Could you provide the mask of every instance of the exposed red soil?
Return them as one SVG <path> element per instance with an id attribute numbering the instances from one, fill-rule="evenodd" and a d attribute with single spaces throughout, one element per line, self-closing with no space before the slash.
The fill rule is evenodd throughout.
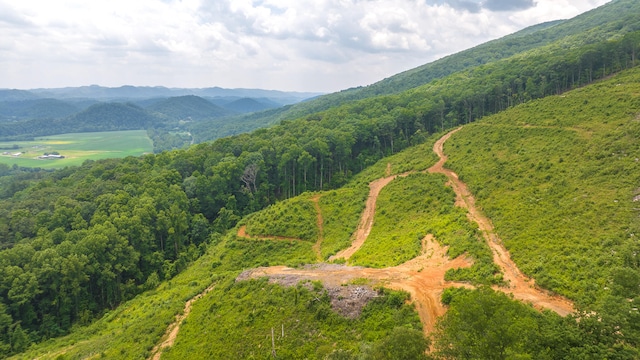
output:
<path id="1" fill-rule="evenodd" d="M 367 279 L 370 285 L 383 285 L 388 288 L 406 291 L 411 294 L 412 300 L 415 304 L 424 327 L 425 334 L 433 331 L 436 319 L 447 311 L 440 301 L 440 295 L 445 288 L 453 286 L 470 286 L 466 284 L 449 282 L 444 280 L 444 275 L 447 270 L 452 268 L 469 267 L 472 263 L 464 255 L 452 260 L 446 256 L 446 248 L 440 246 L 429 234 L 423 241 L 423 254 L 405 263 L 395 267 L 379 269 L 330 264 L 320 264 L 298 269 L 282 266 L 264 267 L 248 270 L 239 276 L 238 280 L 268 276 L 281 284 L 283 278 L 289 279 L 286 283 L 293 284 L 303 280 L 322 281 L 326 287 L 333 288 L 354 282 L 363 279 Z"/>

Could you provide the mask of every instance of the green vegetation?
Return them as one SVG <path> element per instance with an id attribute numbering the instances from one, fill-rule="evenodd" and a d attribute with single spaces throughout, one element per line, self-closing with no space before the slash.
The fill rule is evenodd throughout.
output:
<path id="1" fill-rule="evenodd" d="M 297 119 L 336 108 L 345 114 L 345 105 L 351 103 L 360 104 L 359 109 L 378 104 L 392 105 L 390 111 L 416 90 L 420 93 L 399 107 L 409 108 L 418 117 L 434 117 L 434 127 L 424 126 L 430 131 L 468 122 L 488 114 L 503 110 L 505 106 L 563 91 L 636 64 L 632 60 L 637 54 L 639 45 L 637 37 L 632 41 L 627 38 L 622 48 L 615 46 L 612 41 L 617 41 L 626 34 L 640 30 L 640 4 L 633 0 L 618 0 L 569 20 L 541 24 L 401 73 L 365 87 L 360 87 L 322 96 L 290 107 L 234 119 L 234 123 L 243 123 L 245 131 L 287 120 Z M 216 138 L 217 128 L 199 133 L 199 141 Z M 441 92 L 439 79 L 443 79 L 451 85 Z M 627 56 L 621 56 L 628 49 Z"/>
<path id="2" fill-rule="evenodd" d="M 367 358 L 373 358 L 373 350 L 379 351 L 387 337 L 401 335 L 394 328 L 412 329 L 420 334 L 416 344 L 423 346 L 419 349 L 423 354 L 426 344 L 420 332 L 421 324 L 412 306 L 405 304 L 408 294 L 383 290 L 381 297 L 374 300 L 367 305 L 358 319 L 350 320 L 332 311 L 329 297 L 321 286 L 300 284 L 296 287 L 283 287 L 271 284 L 264 279 L 238 282 L 229 281 L 223 286 L 218 287 L 209 295 L 195 304 L 192 314 L 182 327 L 175 345 L 162 356 L 168 359 L 203 358 L 249 358 L 264 359 L 271 358 L 271 329 L 274 328 L 275 350 L 278 358 L 315 358 L 322 359 L 338 351 L 353 358 L 369 346 Z"/>
<path id="3" fill-rule="evenodd" d="M 446 145 L 445 152 L 450 155 L 450 165 L 470 187 L 484 210 L 492 220 L 515 261 L 525 273 L 535 278 L 538 284 L 585 303 L 591 303 L 616 281 L 614 273 L 622 270 L 640 278 L 640 269 L 633 255 L 640 250 L 635 237 L 639 229 L 637 206 L 633 199 L 640 184 L 640 147 L 637 140 L 640 136 L 640 104 L 638 100 L 640 71 L 635 69 L 594 85 L 558 96 L 528 103 L 465 128 L 454 135 Z M 631 295 L 635 296 L 640 290 L 636 288 Z"/>
<path id="4" fill-rule="evenodd" d="M 147 107 L 148 111 L 155 113 L 160 117 L 165 117 L 174 120 L 185 120 L 192 121 L 209 119 L 221 117 L 232 113 L 216 105 L 203 98 L 191 94 L 186 96 L 173 97 L 157 102 Z"/>
<path id="5" fill-rule="evenodd" d="M 350 246 L 352 239 L 351 237 L 358 225 L 370 189 L 364 183 L 352 186 L 346 186 L 340 189 L 330 191 L 322 194 L 319 200 L 319 203 L 323 218 L 323 238 L 321 250 L 322 258 L 326 259 L 335 254 L 339 251 Z"/>
<path id="6" fill-rule="evenodd" d="M 249 217 L 246 223 L 246 230 L 249 235 L 254 236 L 277 236 L 315 242 L 318 238 L 317 213 L 311 198 L 311 194 L 305 194 L 294 198 L 279 202 Z"/>
<path id="7" fill-rule="evenodd" d="M 99 320 L 91 322 L 92 318 L 87 312 L 72 334 L 44 342 L 17 356 L 18 359 L 31 359 L 42 356 L 43 359 L 72 359 L 96 356 L 111 358 L 147 358 L 155 345 L 163 334 L 167 326 L 174 321 L 175 315 L 182 312 L 186 301 L 202 291 L 211 284 L 218 286 L 228 275 L 224 273 L 212 274 L 212 265 L 217 258 L 210 252 L 202 257 L 186 271 L 180 274 L 168 282 L 164 282 L 158 286 L 159 278 L 150 279 L 144 288 L 153 290 L 145 292 L 114 309 L 106 312 Z"/>
<path id="8" fill-rule="evenodd" d="M 241 269 L 272 265 L 298 266 L 316 261 L 311 241 L 280 241 L 241 239 L 229 232 L 242 218 L 279 201 L 294 198 L 254 217 L 264 232 L 291 234 L 313 240 L 317 237 L 316 219 L 309 192 L 324 191 L 320 205 L 327 220 L 324 257 L 344 247 L 357 222 L 369 181 L 390 174 L 426 169 L 436 160 L 430 150 L 436 132 L 498 113 L 455 134 L 446 145 L 452 167 L 470 187 L 521 269 L 543 287 L 577 299 L 578 317 L 558 320 L 485 290 L 445 293 L 452 310 L 440 329 L 447 347 L 435 337 L 442 355 L 475 358 L 638 358 L 640 282 L 637 199 L 640 192 L 640 121 L 640 70 L 634 69 L 583 88 L 578 88 L 637 65 L 639 42 L 637 1 L 620 0 L 589 14 L 596 26 L 540 47 L 499 60 L 468 68 L 407 91 L 350 102 L 269 128 L 179 150 L 122 159 L 91 160 L 49 173 L 24 171 L 0 165 L 0 356 L 29 351 L 29 359 L 48 351 L 51 356 L 129 358 L 144 358 L 187 299 L 215 281 L 217 286 L 185 323 L 186 333 L 202 335 L 220 347 L 203 349 L 207 341 L 182 336 L 170 356 L 217 351 L 252 351 L 265 341 L 265 330 L 298 316 L 308 319 L 298 337 L 285 337 L 277 346 L 280 354 L 344 358 L 389 353 L 398 358 L 427 346 L 416 333 L 416 314 L 404 303 L 407 295 L 391 293 L 370 305 L 377 310 L 351 322 L 329 312 L 327 298 L 320 289 L 298 291 L 306 302 L 295 303 L 295 290 L 255 281 L 235 284 L 231 281 Z M 501 282 L 489 250 L 462 210 L 454 206 L 453 193 L 441 175 L 415 174 L 393 181 L 380 195 L 374 228 L 367 242 L 351 260 L 362 265 L 387 266 L 402 263 L 420 252 L 420 240 L 431 232 L 455 257 L 465 252 L 475 260 L 473 268 L 448 272 L 447 278 L 482 284 Z M 83 113 L 119 115 L 96 125 L 112 128 L 145 125 L 152 121 L 140 106 L 100 104 Z M 16 137 L 43 126 L 68 126 L 67 122 L 1 123 L 0 130 L 18 130 Z M 293 215 L 316 234 L 283 228 L 279 213 Z M 243 338 L 251 320 L 261 328 L 257 338 Z M 205 319 L 213 319 L 234 335 L 224 338 Z M 352 338 L 343 338 L 346 327 L 357 329 Z M 485 313 L 470 320 L 481 308 Z"/>
<path id="9" fill-rule="evenodd" d="M 540 312 L 501 293 L 497 293 L 487 288 L 476 290 L 457 289 L 449 288 L 443 295 L 443 301 L 449 305 L 448 311 L 438 323 L 438 328 L 433 337 L 434 349 L 433 356 L 437 359 L 636 359 L 640 354 L 637 349 L 640 332 L 638 311 L 627 301 L 622 302 L 609 298 L 598 305 L 593 311 L 562 317 L 550 311 Z M 620 315 L 627 318 L 621 320 Z"/>
<path id="10" fill-rule="evenodd" d="M 145 153 L 152 152 L 153 148 L 150 140 L 144 130 L 121 131 L 92 133 L 78 133 L 55 135 L 37 138 L 32 141 L 22 141 L 0 142 L 0 148 L 5 149 L 6 155 L 0 155 L 0 162 L 12 166 L 41 168 L 46 169 L 62 168 L 68 166 L 76 166 L 81 164 L 86 160 L 95 160 L 109 158 L 121 158 L 129 156 L 139 156 Z M 65 157 L 62 159 L 37 159 L 45 153 L 57 153 Z M 21 156 L 11 156 L 19 152 Z"/>
<path id="11" fill-rule="evenodd" d="M 269 240 L 255 240 L 234 238 L 236 239 L 229 240 L 220 256 L 224 261 L 221 265 L 220 269 L 228 269 L 232 270 L 252 268 L 262 266 L 268 266 L 283 265 L 291 267 L 297 267 L 306 264 L 314 263 L 316 259 L 312 249 L 312 243 L 308 242 L 291 241 Z"/>
<path id="12" fill-rule="evenodd" d="M 471 268 L 450 271 L 447 275 L 448 280 L 464 280 L 476 283 L 496 283 L 500 281 L 497 267 L 493 264 L 491 251 L 479 234 L 476 227 L 470 223 L 464 210 L 454 206 L 456 196 L 451 189 L 445 186 L 446 178 L 442 175 L 414 173 L 394 180 L 382 190 L 378 199 L 374 224 L 369 237 L 360 250 L 353 255 L 350 260 L 353 264 L 371 267 L 388 267 L 398 265 L 420 255 L 422 239 L 428 234 L 433 234 L 440 243 L 449 247 L 448 254 L 452 259 L 466 252 L 475 260 Z"/>

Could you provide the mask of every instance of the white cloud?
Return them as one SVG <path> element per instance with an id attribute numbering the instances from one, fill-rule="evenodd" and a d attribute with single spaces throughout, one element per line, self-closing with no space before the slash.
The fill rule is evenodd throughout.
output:
<path id="1" fill-rule="evenodd" d="M 0 0 L 0 87 L 32 88 L 84 85 L 94 83 L 109 86 L 128 84 L 191 87 L 221 86 L 226 87 L 255 87 L 289 90 L 330 91 L 371 83 L 394 74 L 542 21 L 571 17 L 608 1 L 605 0 L 521 0 L 516 2 L 500 0 L 166 0 L 23 0 L 19 1 Z"/>

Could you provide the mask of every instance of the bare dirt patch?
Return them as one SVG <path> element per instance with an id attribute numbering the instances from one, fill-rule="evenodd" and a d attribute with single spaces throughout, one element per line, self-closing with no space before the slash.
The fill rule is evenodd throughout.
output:
<path id="1" fill-rule="evenodd" d="M 345 303 L 353 303 L 363 307 L 371 297 L 361 295 L 358 291 L 350 292 L 346 290 L 341 292 L 332 289 L 340 288 L 365 279 L 369 281 L 368 286 L 358 286 L 364 288 L 380 286 L 409 292 L 415 304 L 424 327 L 425 334 L 431 332 L 434 328 L 436 319 L 445 313 L 445 308 L 441 303 L 439 299 L 442 292 L 446 287 L 455 286 L 470 286 L 466 284 L 444 281 L 444 275 L 447 270 L 453 268 L 467 267 L 472 264 L 470 260 L 463 256 L 450 260 L 446 255 L 446 248 L 441 246 L 429 235 L 423 241 L 423 254 L 405 263 L 395 267 L 378 269 L 332 264 L 319 264 L 296 269 L 283 266 L 265 267 L 248 270 L 243 273 L 235 280 L 239 281 L 251 278 L 269 277 L 270 281 L 292 287 L 301 281 L 321 281 L 331 296 L 333 290 L 342 297 Z"/>

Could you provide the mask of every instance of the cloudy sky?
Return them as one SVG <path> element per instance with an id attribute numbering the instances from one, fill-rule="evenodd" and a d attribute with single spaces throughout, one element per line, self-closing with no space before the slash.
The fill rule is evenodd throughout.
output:
<path id="1" fill-rule="evenodd" d="M 295 91 L 315 91 L 328 92 L 371 83 L 400 72 L 544 21 L 569 18 L 608 2 L 610 0 L 89 0 L 0 0 L 0 88 L 27 88 L 78 86 L 94 84 L 106 86 L 137 85 L 141 86 L 255 88 Z"/>

